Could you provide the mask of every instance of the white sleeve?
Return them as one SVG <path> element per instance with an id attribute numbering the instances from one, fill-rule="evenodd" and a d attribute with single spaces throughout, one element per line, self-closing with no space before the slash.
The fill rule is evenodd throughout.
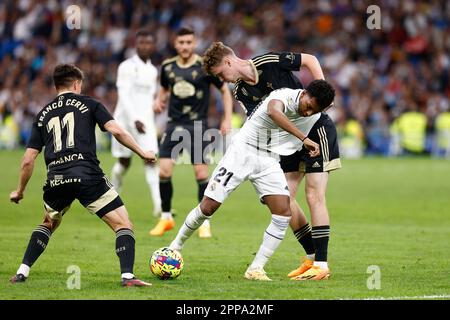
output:
<path id="1" fill-rule="evenodd" d="M 297 112 L 297 108 L 295 102 L 296 96 L 298 92 L 299 91 L 291 89 L 285 88 L 283 89 L 277 90 L 272 92 L 268 98 L 270 100 L 278 100 L 282 102 L 284 106 L 284 108 L 283 112 L 286 114 L 296 113 Z"/>
<path id="2" fill-rule="evenodd" d="M 299 93 L 299 91 L 297 90 L 288 89 L 285 95 L 284 94 L 284 99 L 285 109 L 284 113 L 287 114 L 297 114 L 298 104 L 297 106 L 296 100 L 297 96 Z"/>
<path id="3" fill-rule="evenodd" d="M 283 92 L 285 90 L 277 90 L 270 93 L 270 95 L 266 98 L 267 104 L 272 100 L 278 100 L 282 102 L 284 106 L 284 111 L 282 112 L 285 112 L 286 108 L 286 103 Z"/>
<path id="4" fill-rule="evenodd" d="M 134 123 L 135 121 L 139 120 L 139 116 L 136 112 L 132 98 L 133 78 L 133 74 L 132 69 L 125 64 L 121 63 L 118 68 L 117 79 L 116 84 L 118 91 L 118 99 L 126 114 L 129 120 Z"/>

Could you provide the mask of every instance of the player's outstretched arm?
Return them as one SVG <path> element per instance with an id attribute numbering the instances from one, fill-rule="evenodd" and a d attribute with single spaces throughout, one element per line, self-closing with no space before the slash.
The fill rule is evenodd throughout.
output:
<path id="1" fill-rule="evenodd" d="M 154 151 L 146 151 L 142 150 L 130 133 L 126 130 L 121 127 L 115 120 L 111 120 L 105 123 L 104 128 L 113 135 L 115 139 L 125 146 L 130 149 L 138 155 L 144 160 L 148 162 L 156 162 L 156 157 Z"/>
<path id="2" fill-rule="evenodd" d="M 279 100 L 273 99 L 269 101 L 267 111 L 268 116 L 281 128 L 290 133 L 299 139 L 303 142 L 305 147 L 309 150 L 312 157 L 318 156 L 320 153 L 319 145 L 311 140 L 291 122 L 288 118 L 284 113 L 284 103 Z"/>
<path id="3" fill-rule="evenodd" d="M 27 148 L 22 159 L 18 186 L 16 190 L 10 193 L 10 201 L 17 203 L 22 199 L 25 190 L 28 182 L 32 175 L 34 167 L 36 157 L 37 157 L 40 151 L 36 149 L 31 148 Z"/>
<path id="4" fill-rule="evenodd" d="M 302 53 L 301 56 L 301 66 L 304 66 L 309 69 L 314 78 L 314 80 L 325 80 L 323 72 L 320 64 L 317 58 L 313 55 Z"/>
<path id="5" fill-rule="evenodd" d="M 233 104 L 232 96 L 227 84 L 225 82 L 220 89 L 222 96 L 224 107 L 224 118 L 221 124 L 220 130 L 222 134 L 223 136 L 231 131 L 232 112 Z"/>

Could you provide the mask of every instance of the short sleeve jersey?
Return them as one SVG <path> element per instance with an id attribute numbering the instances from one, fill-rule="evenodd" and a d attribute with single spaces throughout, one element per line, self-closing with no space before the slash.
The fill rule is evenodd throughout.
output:
<path id="1" fill-rule="evenodd" d="M 240 79 L 236 82 L 233 92 L 234 96 L 240 103 L 247 115 L 251 114 L 255 107 L 274 90 L 283 88 L 302 89 L 303 87 L 300 81 L 293 73 L 293 71 L 299 71 L 301 64 L 301 54 L 296 54 L 291 52 L 275 53 L 272 52 L 249 59 L 256 73 L 256 83 L 251 84 Z"/>
<path id="2" fill-rule="evenodd" d="M 282 102 L 284 106 L 284 113 L 289 120 L 294 123 L 298 129 L 307 135 L 320 117 L 320 113 L 307 117 L 300 116 L 298 109 L 299 100 L 303 89 L 295 89 L 284 88 L 275 90 L 268 95 L 253 111 L 248 118 L 239 132 L 234 139 L 241 142 L 251 145 L 259 149 L 286 156 L 292 154 L 296 151 L 302 148 L 303 143 L 297 137 L 282 129 L 270 118 L 267 112 L 270 100 L 278 100 Z"/>
<path id="3" fill-rule="evenodd" d="M 104 125 L 113 118 L 106 108 L 99 102 L 87 96 L 73 93 L 63 93 L 58 96 L 38 113 L 32 127 L 32 132 L 26 147 L 40 150 L 45 147 L 44 155 L 47 168 L 47 179 L 78 178 L 88 180 L 93 180 L 104 176 L 99 164 L 96 154 L 96 147 L 95 128 L 98 124 L 101 130 L 105 131 Z"/>
<path id="4" fill-rule="evenodd" d="M 178 56 L 164 61 L 161 67 L 161 86 L 171 91 L 168 110 L 169 123 L 182 124 L 192 124 L 195 120 L 206 121 L 209 103 L 210 91 L 210 85 L 212 84 L 220 89 L 224 84 L 219 78 L 206 74 L 202 67 L 202 60 L 197 54 L 193 63 L 189 65 L 180 65 Z"/>

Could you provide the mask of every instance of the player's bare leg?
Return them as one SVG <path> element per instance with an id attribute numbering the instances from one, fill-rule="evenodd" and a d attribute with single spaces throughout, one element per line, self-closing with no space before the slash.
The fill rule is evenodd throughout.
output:
<path id="1" fill-rule="evenodd" d="M 119 192 L 120 192 L 124 175 L 125 175 L 131 163 L 131 158 L 118 158 L 112 169 L 111 176 L 111 182 L 118 193 Z"/>
<path id="2" fill-rule="evenodd" d="M 311 228 L 303 211 L 296 200 L 298 188 L 305 174 L 302 172 L 298 171 L 296 172 L 291 172 L 285 173 L 285 175 L 288 185 L 290 193 L 290 205 L 292 216 L 290 223 L 290 226 L 296 238 L 306 252 L 306 256 L 302 256 L 299 267 L 288 274 L 288 277 L 293 278 L 305 272 L 313 265 L 314 259 L 314 248 L 311 233 Z"/>
<path id="3" fill-rule="evenodd" d="M 196 181 L 198 185 L 198 199 L 199 203 L 203 199 L 204 193 L 209 181 L 208 176 L 208 164 L 193 164 Z M 199 229 L 199 238 L 209 238 L 212 236 L 211 231 L 210 223 L 209 219 L 206 219 Z"/>
<path id="4" fill-rule="evenodd" d="M 135 241 L 132 224 L 128 217 L 128 213 L 124 205 L 118 208 L 109 212 L 102 217 L 102 220 L 116 233 L 116 253 L 119 258 L 120 263 L 121 275 L 122 280 L 121 285 L 126 287 L 135 286 L 148 286 L 152 285 L 138 279 L 134 276 L 133 271 L 135 256 Z"/>
<path id="5" fill-rule="evenodd" d="M 9 281 L 13 283 L 24 282 L 28 278 L 30 270 L 32 266 L 44 251 L 48 243 L 53 232 L 57 229 L 61 222 L 61 216 L 56 216 L 53 218 L 45 211 L 43 221 L 33 232 L 23 258 L 22 263 L 19 267 L 16 273 Z"/>
<path id="6" fill-rule="evenodd" d="M 159 185 L 161 201 L 161 209 L 162 207 L 161 217 L 158 222 L 158 224 L 148 233 L 152 236 L 161 236 L 167 231 L 171 230 L 175 225 L 171 209 L 171 204 L 173 193 L 173 188 L 171 179 L 173 174 L 174 162 L 171 158 L 160 158 L 159 163 Z"/>
<path id="7" fill-rule="evenodd" d="M 180 228 L 175 239 L 171 243 L 169 247 L 175 250 L 181 251 L 186 240 L 190 238 L 193 233 L 207 220 L 214 214 L 221 205 L 221 203 L 214 200 L 206 196 L 205 195 L 199 205 L 194 208 L 187 216 L 183 224 Z"/>
<path id="8" fill-rule="evenodd" d="M 307 201 L 311 213 L 312 231 L 312 238 L 315 250 L 315 260 L 312 267 L 308 271 L 293 279 L 298 280 L 314 280 L 327 279 L 330 275 L 327 260 L 328 245 L 330 230 L 330 223 L 328 211 L 326 204 L 326 192 L 329 172 L 319 172 L 317 173 L 310 173 L 306 174 L 306 182 L 305 189 Z"/>
<path id="9" fill-rule="evenodd" d="M 264 270 L 264 266 L 280 244 L 284 237 L 291 218 L 291 213 L 289 200 L 289 196 L 281 195 L 268 195 L 263 198 L 265 203 L 269 208 L 272 214 L 272 219 L 264 234 L 262 243 L 253 261 L 246 271 L 245 274 L 245 278 L 252 280 L 271 281 Z"/>
<path id="10" fill-rule="evenodd" d="M 311 219 L 313 227 L 317 226 L 326 225 L 330 225 L 329 215 L 326 203 L 326 192 L 328 180 L 329 172 L 320 172 L 318 173 L 308 173 L 306 176 L 306 182 L 305 189 L 307 201 L 309 207 L 311 211 Z"/>

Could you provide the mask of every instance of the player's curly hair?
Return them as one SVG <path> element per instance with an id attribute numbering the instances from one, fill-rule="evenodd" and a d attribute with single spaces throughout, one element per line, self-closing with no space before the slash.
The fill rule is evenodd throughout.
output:
<path id="1" fill-rule="evenodd" d="M 327 108 L 331 105 L 334 99 L 335 95 L 335 90 L 327 81 L 323 80 L 315 80 L 307 86 L 306 90 L 308 94 L 311 98 L 315 98 L 319 108 L 321 112 L 322 111 Z"/>
<path id="2" fill-rule="evenodd" d="M 212 68 L 213 68 L 219 65 L 224 57 L 231 54 L 234 55 L 234 51 L 229 47 L 225 45 L 221 42 L 213 42 L 209 48 L 205 52 L 203 56 L 203 67 L 206 73 L 212 74 Z"/>

